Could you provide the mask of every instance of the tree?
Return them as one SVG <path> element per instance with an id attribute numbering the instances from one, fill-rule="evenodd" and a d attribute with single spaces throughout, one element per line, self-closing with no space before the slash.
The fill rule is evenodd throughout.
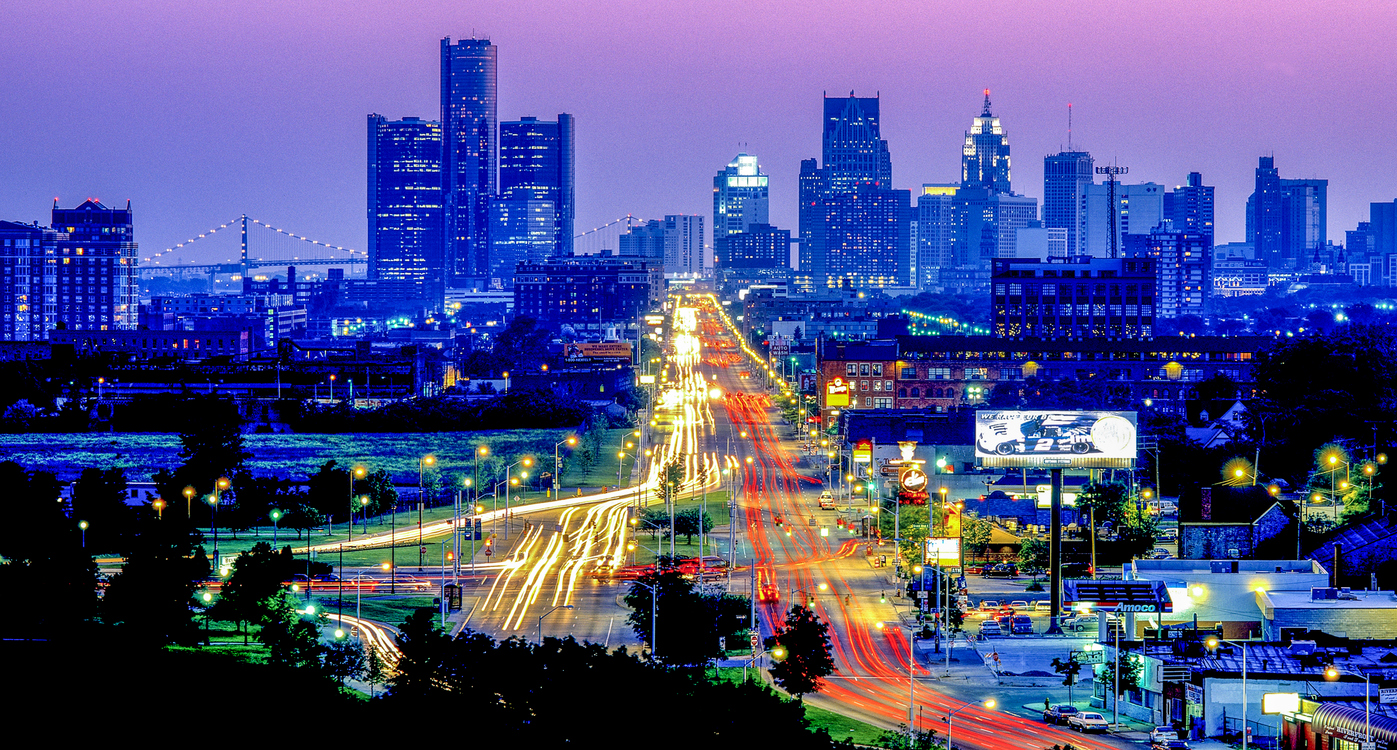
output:
<path id="1" fill-rule="evenodd" d="M 184 460 L 183 473 L 201 495 L 211 493 L 218 478 L 234 476 L 251 456 L 245 448 L 241 427 L 242 418 L 232 399 L 219 396 L 191 396 L 185 406 L 177 412 L 186 419 L 180 433 L 181 446 L 180 457 Z"/>
<path id="2" fill-rule="evenodd" d="M 770 671 L 777 684 L 800 700 L 806 694 L 819 691 L 823 685 L 823 678 L 833 673 L 834 667 L 827 624 L 820 620 L 814 612 L 799 605 L 794 605 L 787 614 L 784 625 L 764 641 L 768 650 L 781 649 L 784 653 L 775 662 Z"/>
<path id="3" fill-rule="evenodd" d="M 1119 653 L 1119 662 L 1113 661 L 1107 663 L 1105 678 L 1110 689 L 1114 690 L 1117 668 L 1119 666 L 1119 688 L 1120 694 L 1130 691 L 1139 689 L 1142 676 L 1142 658 L 1133 651 L 1122 649 Z"/>
<path id="4" fill-rule="evenodd" d="M 242 623 L 259 621 L 263 614 L 261 608 L 264 603 L 275 596 L 295 571 L 296 562 L 289 546 L 275 552 L 266 542 L 258 542 L 252 549 L 241 552 L 232 562 L 232 571 L 221 587 L 219 599 L 214 607 L 213 615 L 220 620 L 238 623 L 239 629 L 243 630 Z"/>
<path id="5" fill-rule="evenodd" d="M 377 685 L 385 681 L 386 671 L 384 661 L 380 655 L 378 646 L 368 642 L 366 646 L 367 653 L 365 658 L 363 678 L 371 686 L 371 698 L 373 697 Z"/>
<path id="6" fill-rule="evenodd" d="M 436 625 L 437 613 L 435 608 L 424 607 L 416 609 L 400 626 L 396 639 L 400 653 L 395 672 L 388 682 L 390 695 L 395 698 L 420 698 L 430 696 L 437 688 L 438 682 L 443 679 L 451 643 L 449 636 L 441 632 Z"/>
<path id="7" fill-rule="evenodd" d="M 366 659 L 363 646 L 341 637 L 324 646 L 323 667 L 326 674 L 336 679 L 342 684 L 348 679 L 358 679 L 363 675 L 366 667 Z"/>
<path id="8" fill-rule="evenodd" d="M 321 465 L 318 471 L 308 478 L 305 498 L 308 505 L 321 517 L 347 516 L 350 498 L 350 470 L 339 467 L 336 461 L 330 460 Z"/>
<path id="9" fill-rule="evenodd" d="M 662 502 L 667 503 L 671 501 L 685 477 L 685 470 L 684 455 L 679 455 L 663 465 L 660 471 L 659 481 L 655 488 L 656 498 Z"/>
<path id="10" fill-rule="evenodd" d="M 631 611 L 626 620 L 638 637 L 652 646 L 652 658 L 677 666 L 697 666 L 722 656 L 719 637 L 735 635 L 746 630 L 744 609 L 750 608 L 750 600 L 745 597 L 727 595 L 718 587 L 701 587 L 675 569 L 646 573 L 631 588 L 624 600 Z M 650 587 L 654 587 L 658 594 L 657 606 L 654 610 L 658 631 L 664 634 L 663 649 L 653 648 L 656 641 L 651 628 L 652 603 Z"/>
<path id="11" fill-rule="evenodd" d="M 1073 651 L 1066 660 L 1059 658 L 1053 658 L 1052 665 L 1054 672 L 1065 675 L 1062 684 L 1068 688 L 1069 696 L 1068 704 L 1072 703 L 1072 688 L 1078 681 L 1078 676 L 1083 666 L 1077 660 Z"/>
<path id="12" fill-rule="evenodd" d="M 398 494 L 396 488 L 386 470 L 380 469 L 371 473 L 360 483 L 363 487 L 362 492 L 370 498 L 369 511 L 375 514 L 381 514 L 389 512 L 398 504 Z"/>
<path id="13" fill-rule="evenodd" d="M 80 532 L 74 521 L 63 514 L 62 505 L 53 501 L 59 494 L 58 485 L 52 474 L 44 472 L 27 473 L 16 463 L 4 462 L 0 464 L 0 485 L 6 488 L 7 521 L 0 525 L 0 589 L 11 602 L 23 602 L 25 606 L 11 606 L 0 620 L 0 634 L 7 638 L 64 641 L 81 636 L 97 611 L 97 568 L 92 557 L 82 548 Z"/>
<path id="14" fill-rule="evenodd" d="M 711 516 L 696 508 L 678 512 L 675 517 L 675 533 L 685 535 L 687 544 L 692 544 L 694 535 L 708 533 L 712 530 L 713 524 Z"/>
<path id="15" fill-rule="evenodd" d="M 1091 483 L 1084 487 L 1077 499 L 1076 506 L 1080 512 L 1092 512 L 1095 524 L 1100 527 L 1108 524 L 1117 528 L 1126 524 L 1127 507 L 1134 504 L 1130 500 L 1129 489 L 1126 485 L 1118 483 Z"/>
<path id="16" fill-rule="evenodd" d="M 142 520 L 124 553 L 126 560 L 121 572 L 114 576 L 102 601 L 101 613 L 104 621 L 117 627 L 129 640 L 153 644 L 191 644 L 201 639 L 195 615 L 198 606 L 193 593 L 210 574 L 210 562 L 201 544 L 203 535 L 185 525 L 160 521 L 151 514 Z"/>
<path id="17" fill-rule="evenodd" d="M 990 541 L 992 524 L 987 520 L 962 516 L 962 541 L 973 555 L 983 555 Z"/>
<path id="18" fill-rule="evenodd" d="M 263 601 L 258 607 L 261 612 L 260 627 L 257 637 L 268 649 L 267 661 L 269 665 L 281 667 L 320 667 L 324 649 L 320 642 L 319 632 L 325 614 L 298 610 L 289 592 L 282 590 Z"/>
<path id="19" fill-rule="evenodd" d="M 89 527 L 86 534 L 88 549 L 97 552 L 114 552 L 122 548 L 125 538 L 133 533 L 137 509 L 126 505 L 127 485 L 124 470 L 117 468 L 105 470 L 90 467 L 84 469 L 72 488 L 72 519 L 88 521 Z"/>
<path id="20" fill-rule="evenodd" d="M 1049 546 L 1047 542 L 1038 538 L 1029 538 L 1022 541 L 1019 556 L 1019 562 L 1024 571 L 1033 576 L 1035 581 L 1049 566 Z"/>

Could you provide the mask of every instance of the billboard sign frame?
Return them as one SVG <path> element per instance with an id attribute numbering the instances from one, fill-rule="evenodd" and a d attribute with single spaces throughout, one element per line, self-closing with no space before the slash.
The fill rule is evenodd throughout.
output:
<path id="1" fill-rule="evenodd" d="M 1138 440 L 1137 413 L 1132 411 L 1006 410 L 981 410 L 975 413 L 975 457 L 981 466 L 1004 468 L 1128 468 L 1133 466 L 1138 456 Z"/>

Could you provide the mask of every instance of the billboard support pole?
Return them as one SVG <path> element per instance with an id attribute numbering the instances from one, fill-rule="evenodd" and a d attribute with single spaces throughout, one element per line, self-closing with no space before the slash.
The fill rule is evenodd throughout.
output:
<path id="1" fill-rule="evenodd" d="M 1061 602 L 1061 509 L 1063 485 L 1063 470 L 1059 468 L 1051 468 L 1051 489 L 1049 550 L 1050 612 L 1049 626 L 1045 634 L 1050 635 L 1059 635 L 1063 634 L 1059 621 Z"/>

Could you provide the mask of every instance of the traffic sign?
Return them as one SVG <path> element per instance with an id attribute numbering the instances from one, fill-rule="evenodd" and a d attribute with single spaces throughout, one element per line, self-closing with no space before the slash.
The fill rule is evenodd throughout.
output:
<path id="1" fill-rule="evenodd" d="M 1076 651 L 1077 661 L 1082 664 L 1105 664 L 1105 650 L 1091 650 L 1089 651 Z"/>
<path id="2" fill-rule="evenodd" d="M 1379 703 L 1388 704 L 1397 703 L 1397 688 L 1380 688 L 1379 693 Z"/>

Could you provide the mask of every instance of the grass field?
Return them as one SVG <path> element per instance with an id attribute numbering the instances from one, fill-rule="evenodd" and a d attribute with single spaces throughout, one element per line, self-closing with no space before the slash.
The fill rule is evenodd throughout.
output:
<path id="1" fill-rule="evenodd" d="M 812 730 L 826 729 L 835 741 L 841 741 L 847 738 L 859 745 L 871 745 L 881 736 L 884 730 L 861 721 L 806 703 L 805 714 Z M 715 679 L 728 682 L 741 682 L 745 671 L 739 667 L 724 667 L 715 670 Z M 769 683 L 766 675 L 759 670 L 747 670 L 747 678 Z"/>

